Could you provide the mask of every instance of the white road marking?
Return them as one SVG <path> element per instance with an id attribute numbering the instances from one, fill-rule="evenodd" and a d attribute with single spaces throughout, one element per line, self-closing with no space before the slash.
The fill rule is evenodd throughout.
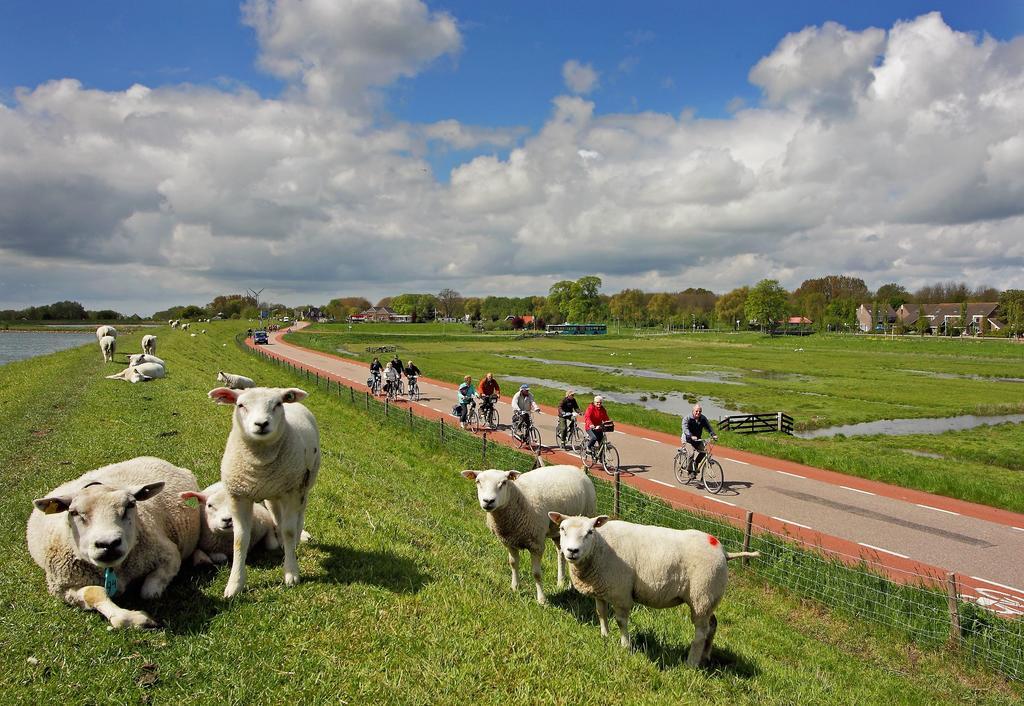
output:
<path id="1" fill-rule="evenodd" d="M 1013 526 L 1010 527 L 1015 530 L 1024 532 L 1024 528 Z"/>
<path id="2" fill-rule="evenodd" d="M 639 437 L 645 440 L 654 443 L 659 444 L 663 442 L 658 441 L 658 440 L 646 437 Z"/>
<path id="3" fill-rule="evenodd" d="M 1019 593 L 1024 593 L 1021 589 L 996 582 L 975 576 L 971 576 L 970 578 L 980 581 L 1006 589 L 1018 592 Z"/>
<path id="4" fill-rule="evenodd" d="M 783 518 L 775 516 L 772 516 L 772 518 L 778 521 L 810 530 L 813 529 L 812 527 Z"/>
<path id="5" fill-rule="evenodd" d="M 910 559 L 910 557 L 896 552 L 879 547 L 875 546 L 865 543 L 859 542 L 858 544 L 861 546 L 878 551 L 906 559 Z"/>
<path id="6" fill-rule="evenodd" d="M 647 479 L 652 482 L 657 483 L 664 486 L 671 487 L 675 487 L 673 484 L 655 479 Z"/>
<path id="7" fill-rule="evenodd" d="M 739 464 L 742 465 L 752 465 L 748 462 L 746 462 L 734 459 L 726 459 L 733 463 Z"/>
<path id="8" fill-rule="evenodd" d="M 854 488 L 843 485 L 838 486 L 844 489 L 863 494 L 871 496 L 875 496 L 875 493 Z"/>
<path id="9" fill-rule="evenodd" d="M 779 470 L 776 470 L 777 473 L 783 474 L 789 476 L 790 476 L 801 479 L 806 479 L 805 477 L 797 474 L 792 473 Z"/>
<path id="10" fill-rule="evenodd" d="M 915 505 L 922 508 L 936 511 L 956 516 L 960 516 L 960 513 L 955 512 L 946 510 L 939 508 L 927 505 L 915 503 Z"/>
<path id="11" fill-rule="evenodd" d="M 706 499 L 733 507 L 737 507 L 735 504 L 718 498 L 710 496 L 704 496 Z"/>

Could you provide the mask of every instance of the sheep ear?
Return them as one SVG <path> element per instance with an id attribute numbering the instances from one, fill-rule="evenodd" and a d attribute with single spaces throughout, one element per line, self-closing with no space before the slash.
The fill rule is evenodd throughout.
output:
<path id="1" fill-rule="evenodd" d="M 465 478 L 471 480 L 475 480 L 479 472 L 472 470 L 465 470 L 460 473 Z"/>
<path id="2" fill-rule="evenodd" d="M 47 497 L 47 498 L 34 499 L 33 503 L 36 508 L 45 514 L 49 515 L 66 512 L 70 505 L 72 498 L 68 497 Z"/>
<path id="3" fill-rule="evenodd" d="M 559 526 L 566 517 L 557 512 L 549 512 L 548 515 L 550 521 Z"/>
<path id="4" fill-rule="evenodd" d="M 200 505 L 205 505 L 209 497 L 199 492 L 191 491 L 184 491 L 179 494 L 180 499 L 184 501 L 192 499 L 196 499 Z"/>
<path id="5" fill-rule="evenodd" d="M 148 500 L 162 491 L 166 483 L 162 481 L 158 481 L 152 483 L 146 484 L 129 491 L 132 496 L 138 501 Z"/>
<path id="6" fill-rule="evenodd" d="M 223 387 L 208 391 L 208 396 L 219 404 L 234 404 L 237 400 L 238 396 L 237 392 L 228 388 Z"/>
<path id="7" fill-rule="evenodd" d="M 287 388 L 282 394 L 282 401 L 286 403 L 292 403 L 300 401 L 308 396 L 305 391 L 298 388 Z"/>
<path id="8" fill-rule="evenodd" d="M 506 475 L 507 479 L 514 481 L 522 475 L 520 472 L 513 470 L 509 470 Z"/>
<path id="9" fill-rule="evenodd" d="M 607 515 L 602 515 L 595 518 L 592 525 L 595 529 L 601 527 L 607 523 L 610 519 Z"/>

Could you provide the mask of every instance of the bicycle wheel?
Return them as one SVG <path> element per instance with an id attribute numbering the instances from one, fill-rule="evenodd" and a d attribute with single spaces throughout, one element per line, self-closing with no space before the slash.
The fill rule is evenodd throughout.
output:
<path id="1" fill-rule="evenodd" d="M 673 460 L 673 469 L 675 477 L 680 484 L 686 485 L 691 481 L 687 472 L 688 457 L 683 449 L 678 449 Z"/>
<path id="2" fill-rule="evenodd" d="M 468 429 L 475 432 L 480 430 L 480 418 L 478 410 L 474 407 L 468 412 L 466 425 Z"/>
<path id="3" fill-rule="evenodd" d="M 539 453 L 541 449 L 541 442 L 539 430 L 534 426 L 531 425 L 527 433 L 527 442 L 529 446 L 535 453 Z"/>
<path id="4" fill-rule="evenodd" d="M 721 491 L 724 484 L 724 473 L 721 464 L 714 459 L 710 459 L 703 464 L 703 471 L 702 476 L 705 489 L 710 493 L 715 494 Z"/>
<path id="5" fill-rule="evenodd" d="M 579 450 L 582 448 L 584 440 L 583 435 L 579 428 L 574 426 L 571 431 L 572 432 L 567 433 L 565 441 L 564 441 L 566 449 L 574 453 L 579 453 Z"/>
<path id="6" fill-rule="evenodd" d="M 580 457 L 581 462 L 588 470 L 592 468 L 596 462 L 592 451 L 587 448 L 585 443 L 581 443 L 578 453 Z"/>
<path id="7" fill-rule="evenodd" d="M 499 416 L 498 411 L 493 407 L 489 407 L 484 416 L 484 422 L 490 429 L 496 430 L 499 425 Z"/>
<path id="8" fill-rule="evenodd" d="M 617 450 L 611 443 L 606 443 L 600 453 L 600 458 L 601 464 L 606 474 L 614 476 L 619 468 L 619 455 Z"/>

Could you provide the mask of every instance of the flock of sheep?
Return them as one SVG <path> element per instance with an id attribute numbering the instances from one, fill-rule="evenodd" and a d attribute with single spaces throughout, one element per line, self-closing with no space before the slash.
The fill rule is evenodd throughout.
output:
<path id="1" fill-rule="evenodd" d="M 250 548 L 282 549 L 286 586 L 299 583 L 298 544 L 309 539 L 304 529 L 305 512 L 321 463 L 319 432 L 314 416 L 301 402 L 307 395 L 302 389 L 257 387 L 251 378 L 219 372 L 218 379 L 226 385 L 207 393 L 215 402 L 233 406 L 233 421 L 222 458 L 220 481 L 201 491 L 192 472 L 155 457 L 140 457 L 90 471 L 36 500 L 27 527 L 28 550 L 45 573 L 49 592 L 71 605 L 102 613 L 113 627 L 155 627 L 155 622 L 145 612 L 122 609 L 113 600 L 139 580 L 142 599 L 158 598 L 184 565 L 232 563 L 224 597 L 235 597 L 246 585 L 246 558 Z M 502 470 L 462 471 L 464 477 L 474 481 L 487 524 L 508 551 L 512 591 L 518 591 L 520 551 L 530 552 L 537 602 L 546 604 L 540 565 L 548 538 L 558 550 L 558 586 L 565 584 L 566 567 L 574 589 L 595 599 L 602 636 L 608 636 L 607 611 L 611 604 L 624 647 L 629 647 L 628 618 L 634 603 L 662 609 L 687 603 L 696 632 L 686 662 L 695 667 L 709 657 L 717 623 L 714 613 L 726 590 L 728 560 L 757 553 L 727 553 L 714 536 L 695 530 L 680 530 L 616 521 L 596 514 L 596 492 L 590 477 L 580 468 L 560 464 L 523 473 Z M 125 378 L 152 377 L 145 365 L 154 365 L 156 336 L 145 336 L 142 358 L 128 367 Z M 105 354 L 116 346 L 116 331 L 104 326 L 96 332 Z"/>

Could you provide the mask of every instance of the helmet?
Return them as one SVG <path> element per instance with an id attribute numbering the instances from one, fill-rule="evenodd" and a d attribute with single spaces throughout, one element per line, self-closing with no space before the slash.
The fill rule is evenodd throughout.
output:
<path id="1" fill-rule="evenodd" d="M 519 389 L 522 391 L 527 391 L 529 390 L 529 386 L 526 384 L 522 384 Z"/>

